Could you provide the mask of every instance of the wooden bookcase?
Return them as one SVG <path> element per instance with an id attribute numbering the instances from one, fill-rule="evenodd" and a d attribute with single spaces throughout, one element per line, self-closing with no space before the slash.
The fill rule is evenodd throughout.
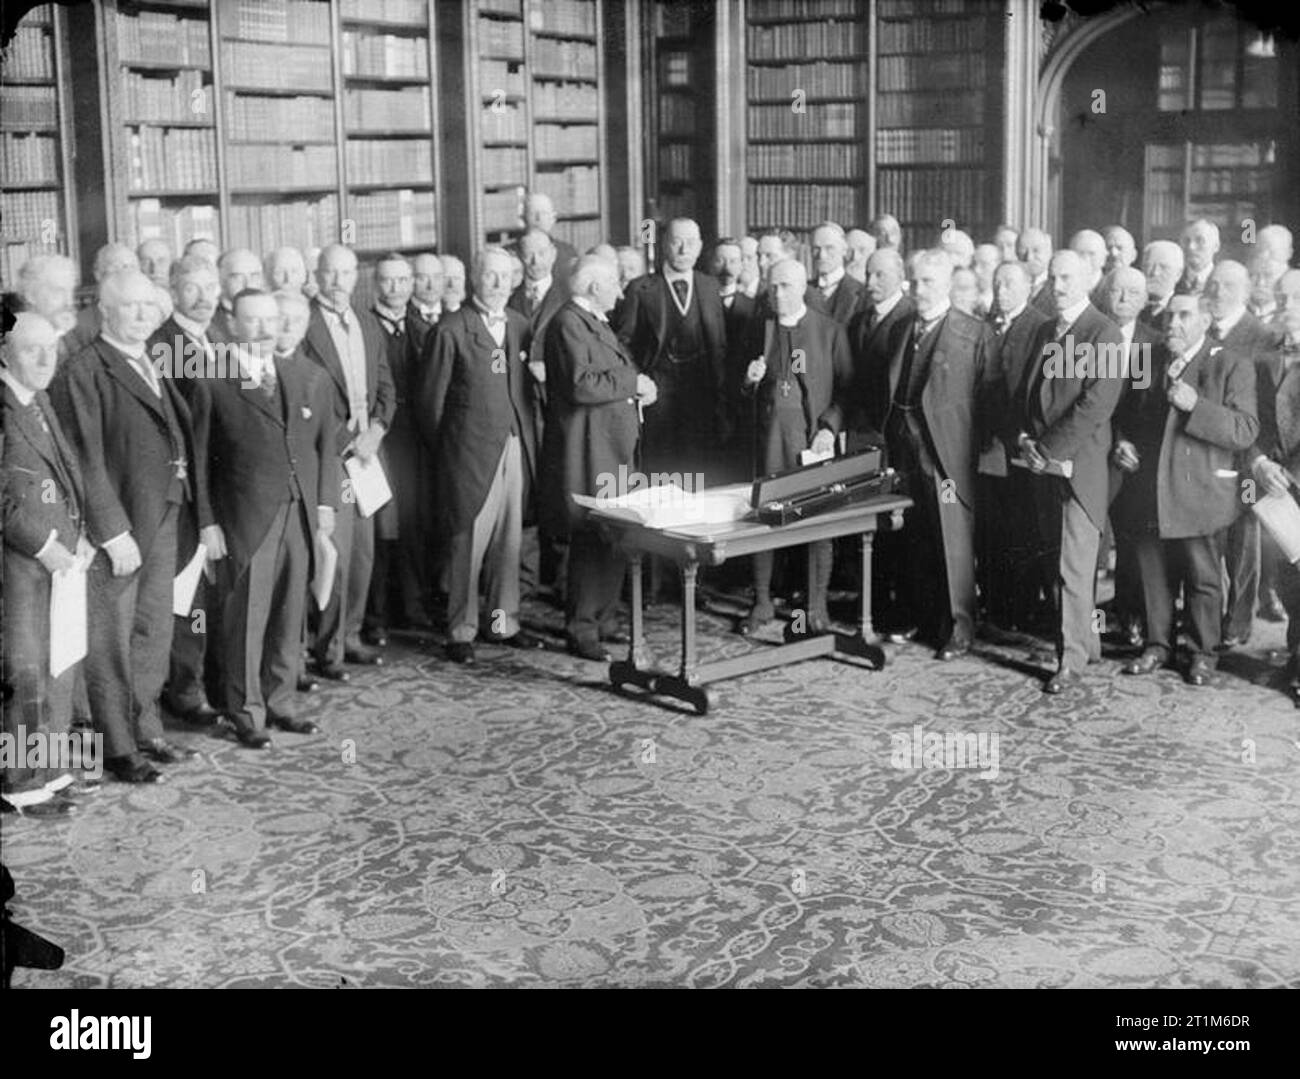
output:
<path id="1" fill-rule="evenodd" d="M 63 14 L 54 4 L 32 9 L 22 20 L 0 66 L 0 225 L 0 280 L 5 288 L 11 287 L 23 262 L 32 255 L 44 251 L 78 255 L 74 208 L 71 198 L 69 91 L 67 80 L 68 59 L 64 49 Z"/>

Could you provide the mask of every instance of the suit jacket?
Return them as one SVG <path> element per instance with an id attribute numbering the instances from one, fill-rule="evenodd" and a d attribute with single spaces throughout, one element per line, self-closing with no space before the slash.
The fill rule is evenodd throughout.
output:
<path id="1" fill-rule="evenodd" d="M 1230 525 L 1242 509 L 1241 486 L 1235 459 L 1256 441 L 1260 428 L 1256 414 L 1255 365 L 1207 339 L 1180 377 L 1196 389 L 1199 398 L 1190 413 L 1175 409 L 1167 402 L 1167 357 L 1153 374 L 1149 387 L 1130 389 L 1114 415 L 1115 439 L 1133 442 L 1139 458 L 1138 472 L 1127 474 L 1111 513 L 1118 529 L 1134 534 L 1157 532 L 1163 539 L 1211 535 Z"/>
<path id="2" fill-rule="evenodd" d="M 1164 304 L 1159 312 L 1154 314 L 1150 312 L 1150 299 L 1138 317 L 1138 322 L 1154 334 L 1162 342 L 1169 323 L 1168 298 Z"/>
<path id="3" fill-rule="evenodd" d="M 419 417 L 436 461 L 440 522 L 449 536 L 470 529 L 487 496 L 513 424 L 521 441 L 525 489 L 524 504 L 529 505 L 537 458 L 537 434 L 534 422 L 533 388 L 536 384 L 520 355 L 530 344 L 527 318 L 507 308 L 503 358 L 476 307 L 469 306 L 442 317 L 418 396 Z M 507 391 L 505 399 L 496 392 L 503 384 Z"/>
<path id="4" fill-rule="evenodd" d="M 957 498 L 969 508 L 974 509 L 976 464 L 985 428 L 985 407 L 990 395 L 991 360 L 995 336 L 983 321 L 951 307 L 938 326 L 929 332 L 917 348 L 913 370 L 925 362 L 928 351 L 928 375 L 921 393 L 922 415 L 945 478 L 952 480 Z M 888 401 L 893 402 L 911 333 L 897 333 L 897 347 L 889 368 Z"/>
<path id="5" fill-rule="evenodd" d="M 601 476 L 618 476 L 620 467 L 631 469 L 641 431 L 635 397 L 638 369 L 629 351 L 608 325 L 570 299 L 551 321 L 546 349 L 548 398 L 541 505 L 543 524 L 560 536 L 580 527 L 586 515 L 569 497 L 572 493 L 595 496 L 602 489 Z"/>
<path id="6" fill-rule="evenodd" d="M 1049 317 L 1049 319 L 1055 320 L 1056 316 L 1055 302 L 1050 281 L 1050 278 L 1032 294 L 1028 304 Z"/>
<path id="7" fill-rule="evenodd" d="M 900 333 L 904 343 L 914 320 L 916 308 L 914 300 L 904 293 L 891 310 L 872 326 L 875 308 L 864 294 L 863 306 L 851 322 L 848 331 L 854 366 L 849 424 L 850 428 L 868 433 L 876 439 L 882 437 L 886 413 L 891 400 L 889 388 L 889 370 L 900 344 Z"/>
<path id="8" fill-rule="evenodd" d="M 34 563 L 43 575 L 48 572 L 34 560 L 53 532 L 63 546 L 74 553 L 83 530 L 85 491 L 76 453 L 66 437 L 52 407 L 47 407 L 49 433 L 42 432 L 40 419 L 30 407 L 21 405 L 11 387 L 3 385 L 4 430 L 2 476 L 3 538 L 8 569 L 10 555 Z"/>
<path id="9" fill-rule="evenodd" d="M 1026 369 L 1031 360 L 1036 337 L 1042 325 L 1049 321 L 1048 316 L 1028 303 L 1000 336 L 995 331 L 990 358 L 986 411 L 991 437 L 982 448 L 977 470 L 982 474 L 1006 478 L 1009 471 L 1008 458 L 1009 452 L 1003 440 L 1011 423 L 1010 417 L 1017 388 L 1023 384 Z M 989 325 L 994 328 L 995 320 L 990 315 Z"/>
<path id="10" fill-rule="evenodd" d="M 508 307 L 519 312 L 529 320 L 530 340 L 528 360 L 545 363 L 546 336 L 550 322 L 570 297 L 567 283 L 553 277 L 551 286 L 536 308 L 529 304 L 527 297 L 527 281 L 512 293 L 507 303 Z M 544 426 L 546 397 L 545 386 L 534 383 L 535 423 L 539 431 Z"/>
<path id="11" fill-rule="evenodd" d="M 847 327 L 862 305 L 869 302 L 864 284 L 846 274 L 838 284 L 830 300 L 827 301 L 821 290 L 814 282 L 810 282 L 805 294 L 805 303 L 811 308 L 829 315 L 842 325 Z"/>
<path id="12" fill-rule="evenodd" d="M 233 342 L 235 338 L 233 312 L 229 310 L 219 301 L 208 329 L 209 340 L 216 342 Z"/>
<path id="13" fill-rule="evenodd" d="M 418 307 L 412 299 L 407 305 L 406 316 L 406 328 L 412 339 L 412 354 L 417 360 L 424 355 L 428 342 L 429 334 L 436 330 L 437 323 L 426 320 Z"/>
<path id="14" fill-rule="evenodd" d="M 1245 458 L 1246 465 L 1262 454 L 1282 464 L 1295 475 L 1300 476 L 1300 362 L 1293 361 L 1287 369 L 1283 340 L 1279 339 L 1275 347 L 1266 360 L 1256 367 L 1257 415 L 1260 425 L 1259 435 Z"/>
<path id="15" fill-rule="evenodd" d="M 388 361 L 386 335 L 372 314 L 353 309 L 352 314 L 357 318 L 365 342 L 368 421 L 381 423 L 386 430 L 391 429 L 396 409 L 396 391 Z M 342 364 L 318 300 L 313 299 L 307 333 L 300 347 L 306 356 L 321 366 L 333 382 L 342 402 L 344 415 L 348 414 L 348 392 Z M 344 424 L 339 436 L 339 453 L 343 452 L 355 436 Z"/>
<path id="16" fill-rule="evenodd" d="M 101 337 L 60 369 L 51 387 L 51 400 L 77 452 L 86 488 L 86 518 L 89 537 L 97 546 L 129 530 L 144 558 L 148 557 L 156 531 L 167 509 L 167 494 L 174 472 L 174 452 L 162 405 L 127 359 Z M 187 559 L 198 539 L 193 531 L 214 523 L 208 500 L 206 460 L 196 452 L 190 409 L 173 379 L 161 378 L 159 386 L 170 402 L 183 436 L 193 499 L 191 512 L 182 512 L 177 557 Z"/>
<path id="17" fill-rule="evenodd" d="M 326 375 L 298 350 L 290 359 L 275 361 L 279 393 L 269 399 L 260 386 L 249 386 L 238 376 L 197 381 L 193 396 L 195 428 L 207 449 L 212 507 L 217 523 L 221 525 L 236 574 L 248 564 L 267 533 L 280 506 L 296 494 L 306 509 L 312 537 L 318 528 L 317 506 L 340 507 L 343 471 L 337 448 L 340 427 L 347 422 Z"/>
<path id="18" fill-rule="evenodd" d="M 1111 418 L 1124 390 L 1124 379 L 1097 376 L 1097 371 L 1064 372 L 1061 377 L 1043 377 L 1048 345 L 1064 350 L 1067 338 L 1072 337 L 1075 348 L 1089 343 L 1095 352 L 1099 345 L 1118 346 L 1123 340 L 1117 326 L 1089 304 L 1061 338 L 1057 337 L 1054 317 L 1043 323 L 1036 336 L 1024 383 L 1017 393 L 1016 408 L 1010 415 L 1015 422 L 1006 430 L 1005 443 L 1015 447 L 1019 431 L 1025 431 L 1040 444 L 1041 451 L 1052 459 L 1073 461 L 1073 476 L 1066 483 L 1099 531 L 1104 529 L 1109 498 L 1108 464 L 1111 445 Z"/>
<path id="19" fill-rule="evenodd" d="M 670 331 L 669 308 L 674 303 L 669 285 L 662 274 L 649 274 L 630 282 L 615 327 L 618 336 L 635 359 L 642 372 L 653 376 L 666 357 Z M 710 368 L 714 387 L 721 393 L 725 377 L 726 336 L 722 305 L 716 280 L 698 271 L 693 271 L 693 303 L 699 304 L 705 356 Z"/>
<path id="20" fill-rule="evenodd" d="M 75 356 L 98 339 L 102 327 L 100 311 L 96 303 L 80 308 L 77 312 L 75 325 L 60 339 L 61 358 L 70 358 Z"/>

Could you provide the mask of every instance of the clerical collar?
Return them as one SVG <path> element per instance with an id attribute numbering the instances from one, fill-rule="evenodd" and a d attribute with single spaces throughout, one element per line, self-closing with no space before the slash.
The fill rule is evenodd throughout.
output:
<path id="1" fill-rule="evenodd" d="M 900 301 L 903 297 L 903 292 L 901 288 L 885 300 L 876 305 L 875 309 L 877 318 L 882 318 L 889 314 Z"/>
<path id="2" fill-rule="evenodd" d="M 606 314 L 598 310 L 595 305 L 589 297 L 580 295 L 572 297 L 574 303 L 597 319 L 602 322 L 608 322 L 608 318 Z"/>
<path id="3" fill-rule="evenodd" d="M 1231 332 L 1246 313 L 1246 309 L 1242 307 L 1232 314 L 1224 318 L 1215 320 L 1214 326 L 1218 332 L 1221 339 L 1225 337 Z"/>
<path id="4" fill-rule="evenodd" d="M 13 392 L 21 405 L 25 407 L 29 406 L 35 398 L 36 391 L 29 388 L 20 383 L 8 368 L 0 366 L 0 378 Z"/>
<path id="5" fill-rule="evenodd" d="M 105 330 L 101 330 L 101 338 L 119 352 L 133 360 L 144 362 L 146 352 L 144 343 L 128 344 L 114 338 Z"/>
<path id="6" fill-rule="evenodd" d="M 805 304 L 801 303 L 796 313 L 786 316 L 778 316 L 778 323 L 785 328 L 792 328 L 799 324 L 807 313 L 807 308 Z"/>
<path id="7" fill-rule="evenodd" d="M 1089 304 L 1089 300 L 1086 295 L 1083 299 L 1058 313 L 1058 324 L 1071 325 L 1077 321 Z"/>
<path id="8" fill-rule="evenodd" d="M 179 327 L 190 336 L 200 340 L 207 340 L 208 324 L 202 324 L 175 310 L 172 317 Z"/>
<path id="9" fill-rule="evenodd" d="M 818 282 L 818 287 L 824 289 L 837 284 L 845 277 L 845 269 L 842 266 L 827 274 L 820 276 Z"/>

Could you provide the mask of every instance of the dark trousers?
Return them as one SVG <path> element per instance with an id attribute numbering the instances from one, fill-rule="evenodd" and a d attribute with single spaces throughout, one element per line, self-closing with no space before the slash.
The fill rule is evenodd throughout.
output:
<path id="1" fill-rule="evenodd" d="M 808 570 L 810 587 L 806 599 L 808 613 L 825 621 L 829 620 L 828 605 L 828 594 L 834 554 L 832 541 L 819 541 L 807 545 Z M 770 613 L 772 609 L 771 588 L 776 551 L 767 551 L 752 555 L 753 581 L 755 593 L 754 609 Z"/>
<path id="2" fill-rule="evenodd" d="M 587 644 L 598 644 L 602 631 L 608 632 L 614 626 L 618 603 L 627 569 L 627 558 L 594 529 L 580 528 L 572 533 L 570 539 L 568 585 L 566 605 L 566 635 L 571 641 Z"/>
<path id="3" fill-rule="evenodd" d="M 414 433 L 399 428 L 392 431 L 384 441 L 385 461 L 395 501 L 376 515 L 377 530 L 365 627 L 370 630 L 385 630 L 391 622 L 393 591 L 400 596 L 400 615 L 408 625 L 421 620 L 430 588 L 427 536 L 423 527 L 421 502 L 424 494 L 421 447 Z M 395 523 L 395 538 L 385 538 L 379 520 L 387 510 Z"/>
<path id="4" fill-rule="evenodd" d="M 222 615 L 223 644 L 224 712 L 260 731 L 269 717 L 292 718 L 295 713 L 296 684 L 301 665 L 301 630 L 306 606 L 310 560 L 309 527 L 301 501 L 282 503 L 265 537 L 247 564 L 237 568 L 229 558 L 223 563 L 225 596 Z"/>
<path id="5" fill-rule="evenodd" d="M 374 561 L 374 520 L 360 517 L 355 502 L 345 499 L 337 513 L 333 540 L 338 552 L 338 561 L 333 590 L 328 607 L 321 615 L 313 653 L 318 662 L 336 664 L 342 662 L 345 650 L 359 646 Z"/>
<path id="6" fill-rule="evenodd" d="M 1223 546 L 1222 534 L 1174 539 L 1165 539 L 1147 534 L 1134 539 L 1134 551 L 1142 584 L 1147 624 L 1146 642 L 1148 647 L 1159 647 L 1171 654 L 1176 640 L 1175 601 L 1181 586 L 1184 599 L 1184 619 L 1193 655 L 1211 654 L 1220 641 L 1222 594 L 1220 563 Z"/>
<path id="7" fill-rule="evenodd" d="M 986 616 L 993 624 L 1006 629 L 1025 629 L 1033 622 L 1040 609 L 1042 546 L 1036 518 L 1030 477 L 1024 469 L 1012 468 L 1008 477 L 981 476 L 976 514 L 978 580 Z"/>
<path id="8" fill-rule="evenodd" d="M 1276 580 L 1276 591 L 1288 617 L 1286 644 L 1291 656 L 1293 676 L 1300 676 L 1300 566 L 1286 562 L 1279 557 Z"/>
<path id="9" fill-rule="evenodd" d="M 1034 476 L 1033 480 L 1040 535 L 1045 553 L 1042 568 L 1057 617 L 1056 647 L 1061 668 L 1082 672 L 1089 662 L 1095 662 L 1101 658 L 1100 634 L 1104 626 L 1098 625 L 1096 606 L 1096 568 L 1101 532 L 1072 493 L 1068 482 L 1058 477 Z"/>
<path id="10" fill-rule="evenodd" d="M 22 736 L 36 733 L 59 734 L 67 732 L 71 722 L 73 681 L 81 664 L 63 672 L 57 679 L 50 677 L 50 574 L 36 559 L 6 550 L 4 560 L 3 635 L 3 677 L 12 695 L 3 705 L 3 732 L 13 738 L 15 748 Z M 55 777 L 57 773 L 47 768 L 5 766 L 0 774 L 0 788 L 5 792 L 34 790 Z"/>
<path id="11" fill-rule="evenodd" d="M 1249 637 L 1253 624 L 1260 579 L 1260 529 L 1257 517 L 1252 512 L 1242 512 L 1227 530 L 1224 547 L 1224 557 L 1228 580 L 1227 605 L 1222 621 L 1223 636 L 1234 636 L 1244 640 Z"/>
<path id="12" fill-rule="evenodd" d="M 88 617 L 89 651 L 85 663 L 86 681 L 94 729 L 104 737 L 107 759 L 134 756 L 140 744 L 164 736 L 157 706 L 167 673 L 173 633 L 173 580 L 175 575 L 178 507 L 170 503 L 139 570 L 127 577 L 113 577 L 107 553 L 100 549 L 90 568 L 88 586 Z"/>
<path id="13" fill-rule="evenodd" d="M 205 577 L 201 573 L 189 616 L 175 616 L 165 699 L 172 712 L 182 715 L 209 701 L 211 692 L 220 686 L 218 648 L 208 649 L 207 639 L 220 640 L 219 619 L 219 598 Z"/>

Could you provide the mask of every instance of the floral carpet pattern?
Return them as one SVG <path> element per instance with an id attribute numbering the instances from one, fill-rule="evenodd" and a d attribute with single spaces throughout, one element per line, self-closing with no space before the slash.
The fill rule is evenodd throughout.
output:
<path id="1" fill-rule="evenodd" d="M 714 685 L 708 715 L 611 691 L 603 668 L 565 655 L 481 646 L 478 666 L 466 671 L 410 638 L 390 645 L 388 666 L 356 672 L 352 683 L 303 698 L 323 732 L 313 736 L 276 735 L 273 751 L 249 752 L 222 734 L 177 733 L 203 754 L 153 788 L 108 784 L 65 823 L 4 818 L 3 857 L 17 880 L 14 918 L 67 949 L 62 971 L 17 971 L 13 984 L 30 987 L 1274 987 L 1300 982 L 1300 714 L 1280 692 L 1277 626 L 1225 660 L 1215 686 L 1193 691 L 1172 671 L 1141 679 L 1119 677 L 1114 659 L 1090 670 L 1084 693 L 1070 700 L 1045 697 L 1021 650 L 981 645 L 974 654 L 941 666 L 919 645 L 890 646 L 885 670 L 822 659 Z M 997 735 L 998 767 L 894 767 L 892 734 L 907 742 L 922 732 Z M 758 646 L 731 635 L 723 617 L 702 617 L 705 659 Z M 663 610 L 651 619 L 651 642 L 661 659 L 673 657 L 676 625 Z M 538 607 L 530 624 L 556 630 L 555 612 Z"/>

